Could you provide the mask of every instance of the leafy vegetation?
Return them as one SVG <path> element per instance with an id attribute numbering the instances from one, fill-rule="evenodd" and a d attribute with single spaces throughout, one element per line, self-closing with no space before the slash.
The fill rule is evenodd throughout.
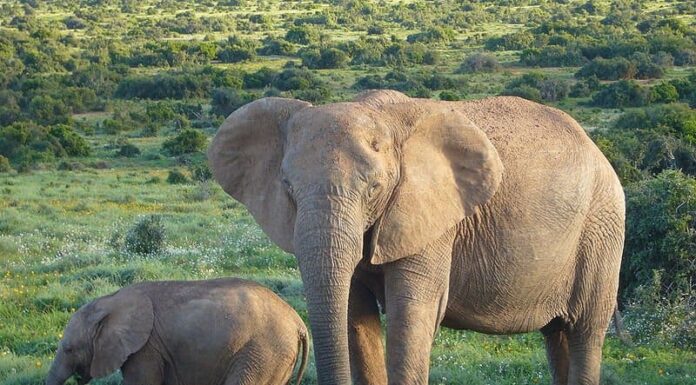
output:
<path id="1" fill-rule="evenodd" d="M 503 94 L 521 96 L 563 109 L 580 121 L 619 174 L 627 194 L 627 234 L 620 289 L 620 306 L 638 346 L 626 347 L 610 336 L 604 350 L 604 384 L 689 384 L 696 379 L 694 265 L 696 251 L 693 197 L 696 192 L 696 5 L 688 1 L 618 1 L 612 0 L 528 1 L 437 1 L 370 2 L 353 0 L 196 2 L 189 0 L 123 2 L 46 2 L 9 0 L 0 3 L 0 271 L 0 384 L 39 384 L 70 312 L 91 299 L 136 281 L 151 279 L 192 279 L 236 275 L 258 280 L 279 293 L 306 317 L 301 284 L 294 259 L 271 244 L 243 208 L 213 184 L 203 154 L 208 139 L 226 116 L 244 104 L 262 96 L 295 97 L 319 104 L 347 100 L 365 88 L 391 88 L 418 97 L 459 100 Z M 550 382 L 539 335 L 495 337 L 442 329 L 433 350 L 431 384 L 533 384 Z M 118 374 L 96 383 L 120 384 Z M 306 384 L 317 382 L 311 372 Z"/>

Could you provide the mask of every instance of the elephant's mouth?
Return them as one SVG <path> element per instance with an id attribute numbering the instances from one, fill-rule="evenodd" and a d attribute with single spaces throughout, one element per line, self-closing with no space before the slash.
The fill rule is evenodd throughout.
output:
<path id="1" fill-rule="evenodd" d="M 373 254 L 375 245 L 374 241 L 377 234 L 377 229 L 376 222 L 368 227 L 365 231 L 363 235 L 363 245 L 362 258 L 361 262 L 370 265 L 370 261 Z"/>

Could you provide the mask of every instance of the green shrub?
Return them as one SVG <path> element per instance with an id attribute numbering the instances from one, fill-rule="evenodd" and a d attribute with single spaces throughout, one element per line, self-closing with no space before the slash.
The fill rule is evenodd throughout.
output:
<path id="1" fill-rule="evenodd" d="M 216 115 L 226 117 L 240 107 L 256 99 L 257 95 L 245 91 L 232 88 L 219 88 L 214 90 L 211 103 L 211 112 Z"/>
<path id="2" fill-rule="evenodd" d="M 189 180 L 187 176 L 180 171 L 175 169 L 176 170 L 170 170 L 167 178 L 167 182 L 170 184 L 185 184 L 189 183 Z"/>
<path id="3" fill-rule="evenodd" d="M 636 287 L 632 297 L 626 303 L 623 314 L 626 326 L 633 340 L 641 344 L 650 343 L 659 343 L 692 350 L 696 349 L 696 293 L 692 292 L 684 293 L 678 296 L 665 297 L 663 293 L 664 281 L 664 272 L 660 270 L 653 270 L 651 279 Z"/>
<path id="4" fill-rule="evenodd" d="M 130 143 L 126 143 L 122 145 L 121 145 L 118 152 L 118 155 L 124 157 L 135 157 L 141 154 L 141 153 L 140 149 L 136 146 Z"/>
<path id="5" fill-rule="evenodd" d="M 518 86 L 510 88 L 506 88 L 502 93 L 502 95 L 517 96 L 529 100 L 539 102 L 542 100 L 540 91 L 534 87 L 524 84 Z"/>
<path id="6" fill-rule="evenodd" d="M 621 129 L 647 129 L 672 134 L 692 144 L 696 144 L 696 112 L 684 104 L 674 103 L 672 104 L 660 105 L 648 108 L 628 112 L 620 116 L 614 123 L 614 128 Z"/>
<path id="7" fill-rule="evenodd" d="M 674 299 L 691 292 L 693 283 L 696 282 L 696 266 L 693 262 L 693 257 L 696 253 L 696 180 L 685 175 L 679 171 L 667 170 L 657 176 L 626 187 L 626 239 L 620 279 L 623 298 L 633 298 L 638 287 L 653 280 L 653 271 L 660 271 L 661 276 L 659 296 Z"/>
<path id="8" fill-rule="evenodd" d="M 458 93 L 454 91 L 448 90 L 444 90 L 439 93 L 439 99 L 445 101 L 457 101 L 462 99 L 461 95 Z"/>
<path id="9" fill-rule="evenodd" d="M 500 64 L 494 55 L 486 53 L 476 53 L 466 57 L 459 67 L 458 72 L 463 73 L 490 72 L 496 72 L 500 70 Z"/>
<path id="10" fill-rule="evenodd" d="M 0 156 L 0 173 L 5 173 L 13 171 L 13 169 L 9 161 L 5 156 L 1 155 Z"/>
<path id="11" fill-rule="evenodd" d="M 226 63 L 234 63 L 253 60 L 256 56 L 257 43 L 253 40 L 242 39 L 236 36 L 230 36 L 227 41 L 219 51 L 217 55 L 219 60 Z"/>
<path id="12" fill-rule="evenodd" d="M 293 43 L 305 45 L 311 44 L 317 40 L 320 34 L 313 28 L 306 26 L 294 26 L 289 28 L 285 36 L 286 40 Z"/>
<path id="13" fill-rule="evenodd" d="M 591 76 L 595 76 L 602 80 L 608 80 L 631 79 L 635 78 L 638 71 L 636 64 L 623 57 L 608 59 L 596 58 L 579 69 L 575 76 L 578 78 L 585 78 Z"/>
<path id="14" fill-rule="evenodd" d="M 199 182 L 205 182 L 211 179 L 213 175 L 209 167 L 207 162 L 201 162 L 191 165 L 189 168 L 193 179 Z"/>
<path id="15" fill-rule="evenodd" d="M 634 80 L 622 80 L 603 87 L 596 93 L 592 97 L 590 104 L 596 106 L 607 108 L 638 107 L 644 106 L 649 103 L 649 89 L 641 86 Z"/>
<path id="16" fill-rule="evenodd" d="M 159 252 L 164 248 L 165 234 L 165 230 L 160 216 L 152 215 L 139 219 L 126 233 L 124 241 L 124 247 L 127 252 L 138 254 L 154 254 Z"/>
<path id="17" fill-rule="evenodd" d="M 577 66 L 582 65 L 586 62 L 586 58 L 582 54 L 579 49 L 554 45 L 550 45 L 539 49 L 535 48 L 525 49 L 520 56 L 520 62 L 527 66 L 542 67 L 560 67 Z"/>
<path id="18" fill-rule="evenodd" d="M 651 103 L 669 103 L 676 102 L 679 98 L 679 94 L 675 86 L 669 83 L 664 82 L 654 86 L 650 90 L 650 94 L 649 98 Z"/>
<path id="19" fill-rule="evenodd" d="M 194 129 L 183 129 L 178 135 L 163 142 L 162 147 L 164 153 L 175 156 L 180 155 L 198 152 L 203 150 L 206 146 L 207 138 L 202 132 Z"/>
<path id="20" fill-rule="evenodd" d="M 557 101 L 566 98 L 571 90 L 568 81 L 559 79 L 550 79 L 544 74 L 537 72 L 530 72 L 509 82 L 502 93 L 504 95 L 510 95 L 522 97 L 529 100 L 538 101 Z"/>
<path id="21" fill-rule="evenodd" d="M 346 67 L 351 58 L 343 51 L 336 48 L 329 47 L 320 49 L 312 48 L 306 48 L 299 51 L 298 54 L 302 59 L 302 65 L 312 69 L 329 69 L 342 68 Z"/>

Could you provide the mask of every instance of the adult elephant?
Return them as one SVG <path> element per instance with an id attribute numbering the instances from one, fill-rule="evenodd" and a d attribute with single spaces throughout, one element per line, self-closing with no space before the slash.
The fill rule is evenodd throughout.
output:
<path id="1" fill-rule="evenodd" d="M 554 384 L 598 384 L 602 344 L 615 303 L 624 233 L 624 197 L 619 181 L 607 160 L 573 119 L 561 111 L 510 96 L 467 102 L 442 102 L 410 98 L 395 91 L 369 91 L 351 102 L 316 106 L 297 100 L 274 98 L 259 99 L 233 112 L 220 128 L 208 152 L 212 171 L 224 190 L 245 205 L 269 237 L 283 249 L 297 256 L 306 294 L 320 385 L 351 383 L 351 374 L 356 383 L 427 384 L 431 345 L 439 325 L 496 334 L 543 331 Z M 381 340 L 380 307 L 387 315 L 386 363 Z"/>

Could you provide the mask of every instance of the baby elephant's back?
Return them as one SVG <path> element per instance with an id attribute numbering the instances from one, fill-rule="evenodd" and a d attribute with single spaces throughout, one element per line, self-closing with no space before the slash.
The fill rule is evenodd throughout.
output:
<path id="1" fill-rule="evenodd" d="M 156 316 L 155 327 L 171 356 L 176 358 L 180 367 L 192 366 L 190 375 L 203 376 L 207 373 L 219 372 L 219 366 L 228 366 L 235 355 L 253 355 L 274 352 L 294 360 L 298 352 L 298 335 L 305 331 L 301 319 L 291 307 L 270 290 L 253 282 L 239 279 L 218 279 L 203 281 L 179 282 L 154 282 L 145 287 L 152 300 Z M 194 378 L 192 383 L 210 383 L 212 379 L 204 378 Z"/>

